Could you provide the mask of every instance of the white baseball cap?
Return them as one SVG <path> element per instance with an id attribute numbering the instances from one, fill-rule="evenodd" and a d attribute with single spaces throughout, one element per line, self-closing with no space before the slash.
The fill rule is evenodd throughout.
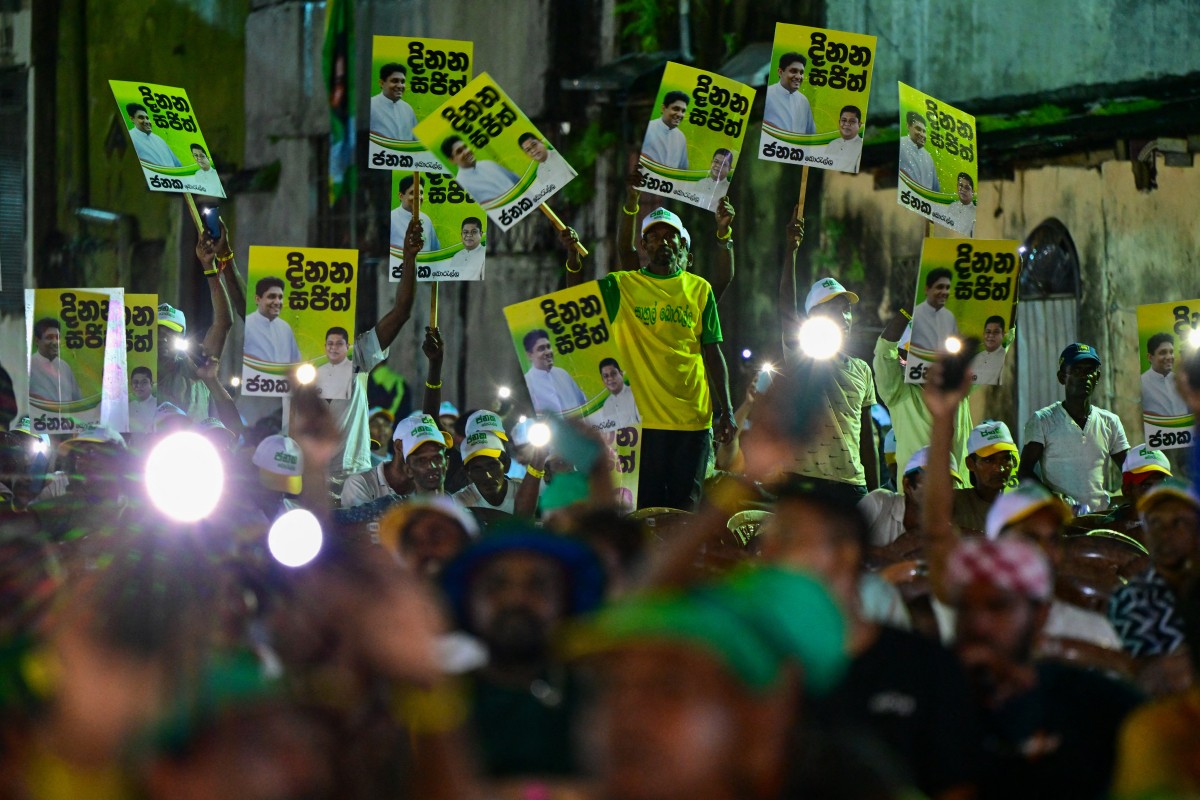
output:
<path id="1" fill-rule="evenodd" d="M 1071 512 L 1061 500 L 1040 484 L 1034 481 L 1022 481 L 1016 489 L 999 495 L 993 503 L 986 517 L 985 526 L 985 534 L 988 539 L 997 539 L 1004 529 L 1029 517 L 1040 510 L 1048 509 L 1056 512 L 1064 523 L 1071 518 Z"/>
<path id="2" fill-rule="evenodd" d="M 465 435 L 469 436 L 480 431 L 491 432 L 504 441 L 508 441 L 509 437 L 505 432 L 502 420 L 495 412 L 484 409 L 475 412 L 468 416 L 465 428 Z"/>
<path id="3" fill-rule="evenodd" d="M 910 473 L 919 470 L 923 470 L 926 468 L 929 454 L 929 447 L 925 446 L 914 452 L 906 464 L 901 474 L 906 476 Z"/>
<path id="4" fill-rule="evenodd" d="M 100 423 L 88 423 L 76 429 L 73 436 L 62 443 L 59 447 L 58 451 L 60 455 L 66 454 L 71 448 L 80 444 L 105 444 L 112 445 L 122 450 L 126 450 L 127 446 L 123 437 L 113 427 Z"/>
<path id="5" fill-rule="evenodd" d="M 440 430 L 434 420 L 426 414 L 408 416 L 397 426 L 394 436 L 394 440 L 399 440 L 401 444 L 400 451 L 401 457 L 405 459 L 424 443 L 433 442 L 443 448 L 448 448 L 452 442 L 450 435 Z"/>
<path id="6" fill-rule="evenodd" d="M 180 310 L 166 303 L 161 303 L 158 307 L 157 318 L 158 324 L 178 332 L 182 334 L 186 334 L 187 326 L 185 314 Z"/>
<path id="7" fill-rule="evenodd" d="M 511 441 L 514 446 L 521 446 L 529 444 L 529 430 L 535 420 L 527 418 L 517 423 L 514 427 L 512 432 Z"/>
<path id="8" fill-rule="evenodd" d="M 504 444 L 495 434 L 487 431 L 478 431 L 466 436 L 461 445 L 461 451 L 464 465 L 468 464 L 472 459 L 478 456 L 488 456 L 499 459 L 504 452 Z"/>
<path id="9" fill-rule="evenodd" d="M 456 406 L 451 401 L 442 401 L 439 408 L 438 415 L 439 417 L 444 416 L 451 416 L 458 417 L 460 413 Z"/>
<path id="10" fill-rule="evenodd" d="M 265 437 L 256 449 L 251 462 L 258 468 L 260 484 L 269 489 L 290 494 L 300 494 L 302 487 L 303 457 L 298 444 L 294 439 L 280 434 Z"/>
<path id="11" fill-rule="evenodd" d="M 835 279 L 831 277 L 826 277 L 820 279 L 812 285 L 808 293 L 804 306 L 806 314 L 810 312 L 812 308 L 833 298 L 840 295 L 845 295 L 851 304 L 859 302 L 858 295 L 846 289 Z"/>
<path id="12" fill-rule="evenodd" d="M 1019 452 L 1008 428 L 1004 422 L 995 420 L 986 420 L 974 428 L 970 432 L 967 445 L 968 454 L 981 458 L 985 458 L 1001 451 Z"/>
<path id="13" fill-rule="evenodd" d="M 1126 456 L 1123 467 L 1123 474 L 1141 474 L 1154 471 L 1164 473 L 1168 476 L 1172 475 L 1169 462 L 1163 453 L 1159 450 L 1149 448 L 1145 443 L 1131 447 Z"/>
<path id="14" fill-rule="evenodd" d="M 641 231 L 643 235 L 649 227 L 655 224 L 664 223 L 671 226 L 683 237 L 687 235 L 686 230 L 680 218 L 672 212 L 664 208 L 658 208 L 646 216 L 642 222 Z"/>

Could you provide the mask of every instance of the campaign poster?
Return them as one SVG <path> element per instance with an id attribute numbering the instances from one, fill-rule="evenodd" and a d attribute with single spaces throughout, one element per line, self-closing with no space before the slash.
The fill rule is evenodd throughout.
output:
<path id="1" fill-rule="evenodd" d="M 154 429 L 154 419 L 158 403 L 155 391 L 157 380 L 157 316 L 158 294 L 128 294 L 124 295 L 126 371 L 128 382 L 128 427 L 120 432 L 139 433 L 152 433 Z"/>
<path id="2" fill-rule="evenodd" d="M 853 173 L 858 172 L 863 142 L 876 41 L 873 36 L 777 22 L 772 50 L 772 57 L 760 140 L 759 159 Z"/>
<path id="3" fill-rule="evenodd" d="M 512 100 L 487 73 L 482 73 L 438 109 L 436 113 L 418 124 L 414 131 L 418 139 L 437 157 L 459 184 L 502 230 L 509 230 L 522 218 L 563 188 L 576 176 L 575 172 Z"/>
<path id="4" fill-rule="evenodd" d="M 128 81 L 109 80 L 110 86 L 150 189 L 156 191 L 196 194 L 220 198 L 226 195 L 216 169 L 216 159 L 205 141 L 193 108 L 183 88 Z"/>
<path id="5" fill-rule="evenodd" d="M 372 70 L 375 92 L 371 95 L 368 155 L 369 167 L 414 172 L 447 173 L 446 167 L 416 139 L 413 130 L 417 124 L 431 115 L 449 98 L 465 87 L 471 79 L 473 59 L 473 43 L 469 41 L 377 35 L 373 37 Z"/>
<path id="6" fill-rule="evenodd" d="M 962 240 L 946 238 L 926 238 L 923 247 L 913 308 L 906 377 L 907 383 L 924 383 L 928 366 L 954 348 L 953 339 L 960 343 L 971 337 L 980 339 L 979 351 L 969 367 L 974 384 L 999 385 L 1008 348 L 1014 340 L 1011 327 L 1019 277 L 1018 242 L 1007 240 Z"/>
<path id="7" fill-rule="evenodd" d="M 967 237 L 973 236 L 976 216 L 976 188 L 978 172 L 975 118 L 909 86 L 899 82 L 900 135 L 899 156 L 898 203 L 925 218 Z"/>
<path id="8" fill-rule="evenodd" d="M 71 433 L 86 425 L 103 423 L 124 431 L 127 399 L 123 290 L 118 288 L 99 289 L 26 289 L 25 296 L 29 383 L 27 400 L 33 432 L 42 433 Z"/>
<path id="9" fill-rule="evenodd" d="M 353 384 L 353 336 L 358 250 L 298 247 L 250 246 L 242 383 L 242 395 L 287 396 L 301 364 L 314 366 L 316 386 L 324 399 L 348 399 Z"/>
<path id="10" fill-rule="evenodd" d="M 638 185 L 643 191 L 677 199 L 715 212 L 721 199 L 726 196 L 740 155 L 754 95 L 754 88 L 716 74 L 669 61 L 666 67 L 642 142 L 638 170 L 641 179 Z"/>
<path id="11" fill-rule="evenodd" d="M 504 311 L 535 413 L 541 416 L 557 416 L 580 419 L 595 430 L 606 443 L 619 505 L 625 513 L 636 508 L 640 459 L 641 419 L 635 399 L 635 387 L 630 385 L 622 368 L 622 356 L 612 334 L 598 282 L 593 281 L 506 307 Z"/>
<path id="12" fill-rule="evenodd" d="M 1194 353 L 1200 343 L 1200 299 L 1137 306 L 1137 313 L 1143 423 L 1146 443 L 1150 448 L 1162 450 L 1192 446 L 1193 415 L 1179 391 L 1174 367 L 1177 359 L 1182 362 L 1184 352 Z"/>
<path id="13" fill-rule="evenodd" d="M 397 171 L 392 173 L 389 261 L 389 274 L 391 282 L 399 282 L 402 273 L 403 245 L 416 200 L 418 177 L 421 183 L 420 214 L 425 243 L 416 259 L 418 281 L 478 281 L 484 279 L 485 271 L 487 214 L 472 200 L 454 178 L 440 174 L 417 174 Z"/>

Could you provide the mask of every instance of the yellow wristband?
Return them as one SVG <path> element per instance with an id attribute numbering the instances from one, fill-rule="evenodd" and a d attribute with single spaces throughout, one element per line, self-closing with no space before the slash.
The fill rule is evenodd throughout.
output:
<path id="1" fill-rule="evenodd" d="M 727 240 L 731 238 L 733 229 L 731 224 L 724 236 L 717 234 L 716 237 L 719 240 Z"/>
<path id="2" fill-rule="evenodd" d="M 543 478 L 545 474 L 543 470 L 539 470 L 531 466 L 526 469 L 528 475 L 532 476 L 534 478 L 539 480 Z"/>
<path id="3" fill-rule="evenodd" d="M 429 389 L 434 390 L 442 388 L 443 384 L 442 382 L 437 383 L 436 385 L 426 381 L 425 386 Z"/>
<path id="4" fill-rule="evenodd" d="M 622 210 L 626 215 L 635 216 L 639 213 L 640 206 L 636 206 L 632 211 L 628 209 L 623 205 Z"/>
<path id="5" fill-rule="evenodd" d="M 228 263 L 234 259 L 233 253 L 228 254 L 230 255 L 224 256 L 216 256 L 215 259 L 218 263 Z"/>
<path id="6" fill-rule="evenodd" d="M 908 313 L 905 309 L 901 308 L 900 312 L 907 320 L 911 321 L 912 317 L 910 313 Z"/>
<path id="7" fill-rule="evenodd" d="M 214 269 L 212 270 L 206 270 L 203 272 L 204 276 L 209 277 L 218 275 L 218 270 Z"/>
<path id="8" fill-rule="evenodd" d="M 568 260 L 565 265 L 566 271 L 573 274 L 581 272 L 582 268 L 581 264 L 579 268 L 573 270 L 570 266 L 570 262 Z"/>

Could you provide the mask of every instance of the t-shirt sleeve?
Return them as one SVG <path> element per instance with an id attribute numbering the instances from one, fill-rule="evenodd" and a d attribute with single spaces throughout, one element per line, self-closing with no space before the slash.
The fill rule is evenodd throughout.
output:
<path id="1" fill-rule="evenodd" d="M 1112 455 L 1128 450 L 1130 446 L 1120 418 L 1113 415 L 1112 420 L 1112 428 L 1110 435 L 1109 454 Z"/>
<path id="2" fill-rule="evenodd" d="M 622 274 L 620 271 L 615 271 L 598 280 L 599 289 L 607 312 L 609 324 L 615 320 L 619 310 L 621 301 L 619 280 Z"/>
<path id="3" fill-rule="evenodd" d="M 1046 442 L 1039 414 L 1035 413 L 1025 424 L 1023 437 L 1026 444 L 1036 442 L 1044 446 Z"/>
<path id="4" fill-rule="evenodd" d="M 896 400 L 900 387 L 903 382 L 903 374 L 900 367 L 897 347 L 896 343 L 887 341 L 881 338 L 876 342 L 873 360 L 874 381 L 878 391 L 878 396 L 882 397 L 884 403 L 893 404 Z"/>
<path id="5" fill-rule="evenodd" d="M 715 298 L 710 286 L 709 286 L 705 306 L 702 312 L 702 322 L 701 341 L 702 345 L 721 343 L 723 339 Z"/>

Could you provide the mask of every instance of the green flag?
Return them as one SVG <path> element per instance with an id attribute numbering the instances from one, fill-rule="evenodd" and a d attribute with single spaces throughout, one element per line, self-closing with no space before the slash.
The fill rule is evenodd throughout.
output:
<path id="1" fill-rule="evenodd" d="M 323 54 L 323 74 L 327 85 L 330 108 L 329 202 L 332 206 L 347 187 L 353 192 L 355 184 L 354 154 L 355 150 L 354 97 L 351 81 L 353 69 L 353 0 L 327 0 Z"/>

